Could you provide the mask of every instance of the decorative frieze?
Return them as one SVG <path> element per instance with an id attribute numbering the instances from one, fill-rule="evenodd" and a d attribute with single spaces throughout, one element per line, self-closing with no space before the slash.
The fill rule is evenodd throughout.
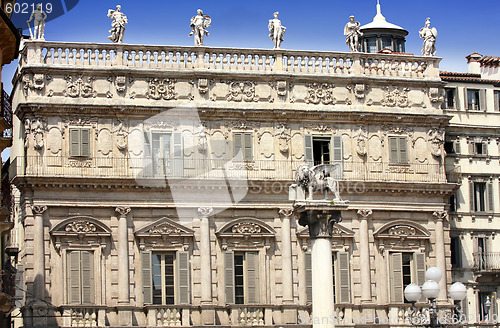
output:
<path id="1" fill-rule="evenodd" d="M 249 81 L 231 81 L 233 82 L 226 82 L 229 83 L 229 90 L 226 99 L 227 101 L 242 102 L 242 101 L 249 102 L 257 102 L 260 98 L 256 96 L 255 89 L 255 82 Z"/>
<path id="2" fill-rule="evenodd" d="M 307 96 L 304 101 L 309 104 L 309 103 L 316 104 L 332 105 L 336 104 L 337 100 L 333 95 L 333 88 L 336 87 L 332 84 L 326 83 L 309 83 L 305 85 L 308 87 Z"/>
<path id="3" fill-rule="evenodd" d="M 384 87 L 384 98 L 381 103 L 384 107 L 409 107 L 408 93 L 409 89 L 408 87 L 397 88 L 399 87 L 393 87 L 391 91 L 390 87 Z"/>
<path id="4" fill-rule="evenodd" d="M 176 100 L 175 85 L 176 80 L 172 79 L 166 79 L 152 78 L 148 80 L 148 90 L 145 96 L 149 99 L 160 100 L 160 99 L 167 100 Z"/>
<path id="5" fill-rule="evenodd" d="M 62 94 L 67 97 L 76 98 L 80 97 L 85 98 L 97 97 L 97 91 L 94 90 L 93 86 L 93 82 L 96 78 L 91 76 L 85 78 L 82 76 L 74 77 L 69 75 L 64 78 L 67 82 L 66 87 Z"/>

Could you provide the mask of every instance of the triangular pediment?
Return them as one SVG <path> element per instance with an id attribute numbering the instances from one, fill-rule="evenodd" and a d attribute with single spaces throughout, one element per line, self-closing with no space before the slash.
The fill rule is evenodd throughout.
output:
<path id="1" fill-rule="evenodd" d="M 180 237 L 178 236 L 187 237 L 194 237 L 194 231 L 166 217 L 164 217 L 136 231 L 135 234 L 138 237 L 173 236 Z"/>
<path id="2" fill-rule="evenodd" d="M 51 229 L 50 233 L 54 236 L 83 236 L 111 236 L 111 232 L 110 228 L 98 220 L 91 217 L 83 216 L 77 216 L 65 220 L 61 222 Z"/>
<path id="3" fill-rule="evenodd" d="M 426 238 L 426 239 L 430 237 L 430 232 L 425 228 L 421 225 L 415 222 L 408 220 L 397 220 L 386 224 L 379 228 L 374 234 L 374 238 Z"/>
<path id="4" fill-rule="evenodd" d="M 345 227 L 337 223 L 333 225 L 332 238 L 353 238 L 354 234 L 352 230 Z M 309 229 L 310 228 L 306 227 L 297 232 L 297 237 L 300 238 L 308 238 L 310 237 L 309 233 Z"/>
<path id="5" fill-rule="evenodd" d="M 216 234 L 217 236 L 222 237 L 239 237 L 243 236 L 252 237 L 274 237 L 276 233 L 274 229 L 267 224 L 257 219 L 253 218 L 239 218 L 228 223 L 221 228 Z"/>

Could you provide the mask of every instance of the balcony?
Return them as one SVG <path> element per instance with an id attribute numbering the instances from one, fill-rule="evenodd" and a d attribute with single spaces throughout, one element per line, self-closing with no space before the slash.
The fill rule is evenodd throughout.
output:
<path id="1" fill-rule="evenodd" d="M 20 157 L 15 158 L 11 164 L 10 178 L 22 177 L 95 178 L 120 179 L 155 179 L 159 180 L 170 179 L 219 180 L 227 179 L 246 180 L 288 180 L 293 181 L 297 167 L 305 162 L 298 161 L 259 160 L 244 162 L 202 159 L 198 160 L 153 159 L 149 158 L 121 158 L 101 157 L 87 158 L 48 156 L 30 156 L 26 158 Z M 443 165 L 414 163 L 396 164 L 384 162 L 344 162 L 336 175 L 339 180 L 354 181 L 429 183 L 457 183 L 456 174 L 445 174 Z"/>
<path id="2" fill-rule="evenodd" d="M 4 128 L 8 129 L 12 128 L 12 108 L 10 96 L 8 94 L 3 88 L 3 84 L 2 83 L 1 92 L 1 97 L 0 101 L 1 107 L 1 117 L 3 118 L 4 122 Z"/>
<path id="3" fill-rule="evenodd" d="M 500 252 L 474 252 L 473 255 L 473 265 L 472 267 L 473 271 L 483 272 L 496 272 L 496 273 L 500 272 Z"/>

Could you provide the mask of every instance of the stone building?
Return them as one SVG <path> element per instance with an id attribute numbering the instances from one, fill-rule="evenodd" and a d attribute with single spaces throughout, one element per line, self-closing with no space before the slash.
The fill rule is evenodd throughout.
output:
<path id="1" fill-rule="evenodd" d="M 498 276 L 500 272 L 500 259 L 497 222 L 500 205 L 499 201 L 500 151 L 500 110 L 499 106 L 500 94 L 500 58 L 485 56 L 474 53 L 467 56 L 468 66 L 468 73 L 441 72 L 441 79 L 447 83 L 444 89 L 445 99 L 442 106 L 445 113 L 452 116 L 447 132 L 445 148 L 447 153 L 447 166 L 451 167 L 460 166 L 462 173 L 461 187 L 450 200 L 451 244 L 451 261 L 454 280 L 461 281 L 469 287 L 466 305 L 468 314 L 472 316 L 474 323 L 494 321 L 498 314 L 498 304 L 497 296 L 500 291 Z"/>

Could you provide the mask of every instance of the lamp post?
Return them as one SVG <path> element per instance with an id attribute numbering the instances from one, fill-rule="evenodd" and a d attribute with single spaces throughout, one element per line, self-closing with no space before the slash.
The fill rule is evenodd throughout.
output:
<path id="1" fill-rule="evenodd" d="M 445 327 L 449 325 L 458 325 L 462 320 L 463 314 L 459 302 L 465 298 L 467 290 L 465 286 L 460 282 L 456 282 L 449 288 L 449 297 L 454 300 L 455 306 L 453 310 L 445 313 L 444 317 L 440 319 L 438 316 L 438 309 L 436 301 L 440 291 L 439 282 L 441 280 L 442 274 L 438 268 L 432 267 L 427 270 L 425 274 L 426 281 L 421 288 L 416 284 L 412 283 L 405 288 L 404 293 L 405 298 L 412 303 L 410 318 L 411 324 L 415 326 L 440 327 Z M 429 314 L 418 311 L 415 305 L 422 295 L 430 301 Z"/>

